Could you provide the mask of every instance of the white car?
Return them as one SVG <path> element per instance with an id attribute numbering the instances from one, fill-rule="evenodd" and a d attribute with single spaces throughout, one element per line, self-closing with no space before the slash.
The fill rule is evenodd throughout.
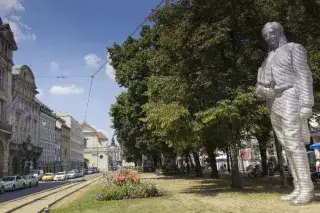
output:
<path id="1" fill-rule="evenodd" d="M 65 171 L 63 172 L 58 172 L 54 177 L 54 181 L 65 180 L 67 180 L 69 178 L 66 172 Z"/>
<path id="2" fill-rule="evenodd" d="M 34 186 L 37 186 L 38 185 L 38 181 L 37 177 L 36 177 L 32 175 L 27 175 L 22 178 L 25 180 L 25 185 L 30 188 Z"/>
<path id="3" fill-rule="evenodd" d="M 4 194 L 5 192 L 4 182 L 0 179 L 0 194 Z"/>
<path id="4" fill-rule="evenodd" d="M 67 174 L 68 178 L 73 179 L 71 178 L 76 178 L 77 177 L 77 173 L 74 171 L 69 171 Z"/>
<path id="5" fill-rule="evenodd" d="M 9 190 L 14 191 L 17 189 L 21 189 L 26 187 L 25 180 L 20 176 L 7 176 L 3 178 L 2 179 L 4 186 L 5 190 Z"/>

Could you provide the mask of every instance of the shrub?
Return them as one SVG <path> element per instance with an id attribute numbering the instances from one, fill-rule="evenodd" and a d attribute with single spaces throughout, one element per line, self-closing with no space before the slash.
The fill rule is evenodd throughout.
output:
<path id="1" fill-rule="evenodd" d="M 162 196 L 164 193 L 157 188 L 155 184 L 144 181 L 140 181 L 140 177 L 136 174 L 129 170 L 125 169 L 121 169 L 114 175 L 105 176 L 103 188 L 98 192 L 97 196 L 97 200 L 103 201 L 114 200 L 131 199 L 140 198 L 155 197 Z"/>
<path id="2" fill-rule="evenodd" d="M 143 172 L 144 171 L 142 166 L 138 166 L 134 168 L 136 169 L 135 170 L 139 172 Z"/>

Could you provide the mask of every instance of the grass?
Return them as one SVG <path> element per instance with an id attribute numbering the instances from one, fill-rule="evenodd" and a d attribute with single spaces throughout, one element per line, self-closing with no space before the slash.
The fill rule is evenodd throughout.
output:
<path id="1" fill-rule="evenodd" d="M 290 192 L 290 190 L 281 188 L 276 185 L 276 179 L 250 180 L 244 180 L 245 189 L 239 191 L 230 189 L 230 180 L 225 177 L 219 180 L 183 178 L 172 178 L 152 180 L 159 187 L 168 191 L 168 195 L 163 197 L 143 199 L 101 202 L 96 200 L 96 194 L 100 186 L 94 186 L 69 203 L 51 211 L 53 213 L 71 213 L 75 212 L 86 213 L 111 212 L 116 213 L 152 213 L 156 212 L 167 213 L 183 213 L 187 212 L 198 213 L 214 212 L 223 213 L 238 213 L 242 212 L 251 213 L 306 213 L 313 213 L 319 211 L 319 203 L 316 201 L 306 206 L 299 206 L 297 207 L 291 206 L 289 202 L 283 202 L 279 200 L 281 194 Z M 319 187 L 316 187 L 316 192 L 319 193 Z"/>

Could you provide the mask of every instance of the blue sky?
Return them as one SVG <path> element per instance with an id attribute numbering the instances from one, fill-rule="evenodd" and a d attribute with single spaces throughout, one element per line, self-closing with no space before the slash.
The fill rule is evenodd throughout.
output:
<path id="1" fill-rule="evenodd" d="M 122 43 L 161 0 L 140 0 L 136 1 L 130 0 L 39 0 L 0 0 L 0 15 L 5 21 L 9 22 L 17 40 L 18 51 L 14 53 L 14 64 L 19 65 L 26 64 L 31 68 L 36 77 L 36 83 L 40 93 L 39 99 L 54 110 L 68 113 L 81 122 L 84 118 L 90 82 L 90 78 L 50 79 L 41 77 L 59 76 L 63 75 L 72 76 L 85 76 L 93 74 L 107 58 L 106 47 L 111 45 L 115 42 Z M 106 131 L 110 140 L 113 132 L 109 115 L 110 105 L 115 102 L 115 97 L 123 90 L 114 82 L 113 68 L 108 64 L 96 77 L 93 83 L 90 103 L 87 118 L 87 122 L 100 130 Z"/>

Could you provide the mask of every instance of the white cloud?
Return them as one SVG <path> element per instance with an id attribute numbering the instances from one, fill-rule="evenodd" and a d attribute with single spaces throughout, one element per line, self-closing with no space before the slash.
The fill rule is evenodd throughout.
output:
<path id="1" fill-rule="evenodd" d="M 10 10 L 14 10 L 21 11 L 25 10 L 25 9 L 22 4 L 22 1 L 24 0 L 1 0 L 0 3 L 0 9 L 5 10 L 3 11 L 8 10 L 8 11 Z"/>
<path id="2" fill-rule="evenodd" d="M 8 23 L 10 26 L 12 31 L 13 31 L 16 42 L 18 42 L 22 40 L 27 40 L 34 41 L 36 40 L 36 36 L 33 32 L 32 34 L 32 29 L 27 25 L 22 22 L 20 16 L 14 15 L 13 16 L 14 13 L 24 11 L 25 9 L 22 4 L 23 0 L 0 0 L 0 15 L 3 19 L 3 23 Z"/>
<path id="3" fill-rule="evenodd" d="M 101 58 L 99 58 L 96 54 L 92 53 L 89 54 L 88 53 L 85 57 L 84 55 L 84 60 L 87 66 L 87 67 L 91 68 L 95 68 L 99 67 L 99 63 L 101 62 Z"/>
<path id="4" fill-rule="evenodd" d="M 110 58 L 108 53 L 107 57 L 108 63 L 106 64 L 105 71 L 109 78 L 113 80 L 115 80 L 115 70 L 111 64 L 112 60 Z"/>
<path id="5" fill-rule="evenodd" d="M 43 91 L 41 89 L 37 89 L 38 93 L 39 92 L 36 96 L 37 98 L 41 98 L 39 97 L 43 96 Z"/>
<path id="6" fill-rule="evenodd" d="M 51 90 L 50 88 L 50 93 L 53 95 L 65 95 L 76 94 L 80 94 L 84 92 L 84 89 L 73 84 L 69 86 L 52 86 Z"/>
<path id="7" fill-rule="evenodd" d="M 59 68 L 59 64 L 57 62 L 53 61 L 50 62 L 50 67 L 51 71 L 57 71 Z"/>
<path id="8" fill-rule="evenodd" d="M 20 17 L 16 16 L 8 16 L 8 17 L 3 19 L 3 22 L 9 24 L 12 31 L 14 35 L 16 42 L 18 42 L 22 40 L 25 40 L 36 41 L 36 35 L 31 32 L 31 28 L 27 25 L 23 23 L 20 21 Z"/>

